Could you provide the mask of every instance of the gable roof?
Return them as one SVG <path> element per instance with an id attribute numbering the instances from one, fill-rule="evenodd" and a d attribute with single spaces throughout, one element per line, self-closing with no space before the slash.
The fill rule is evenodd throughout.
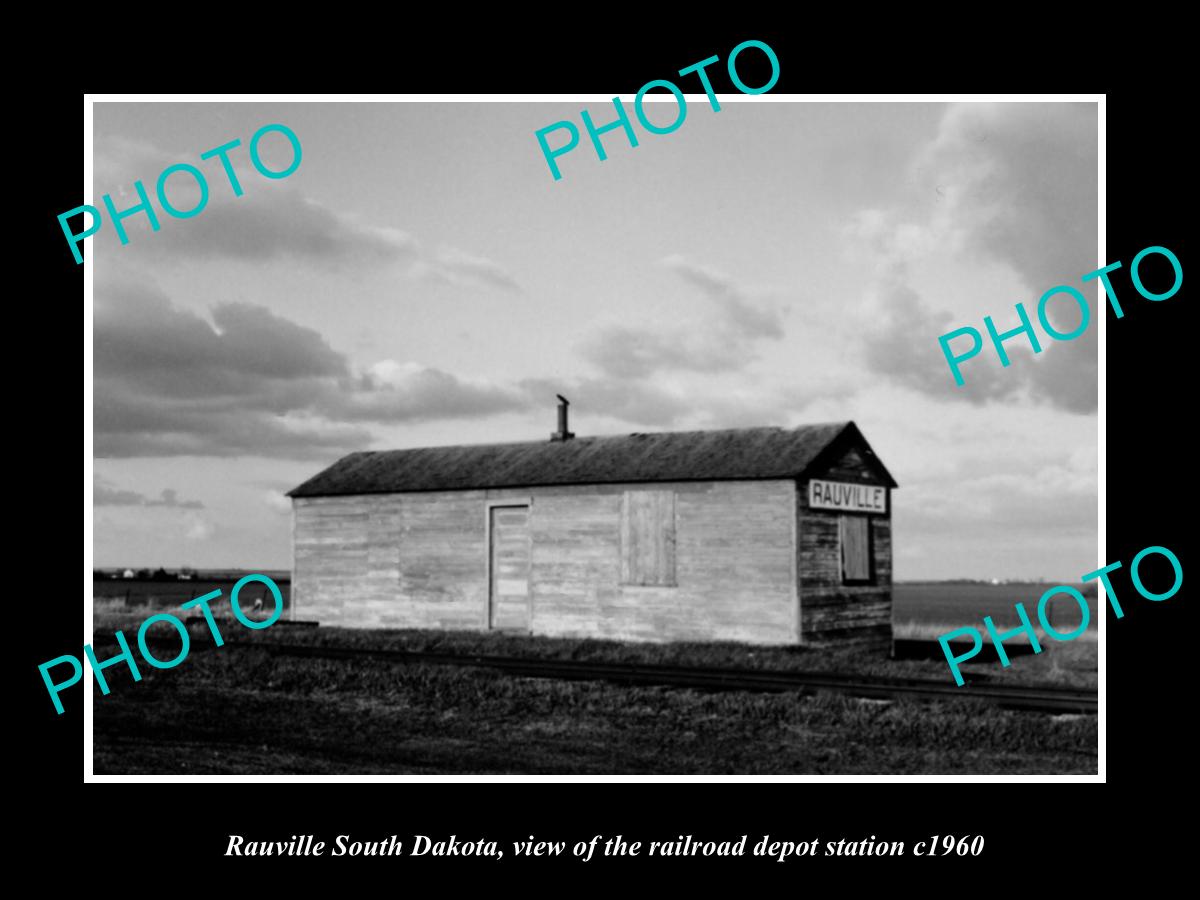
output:
<path id="1" fill-rule="evenodd" d="M 852 421 L 798 426 L 793 429 L 766 427 L 690 432 L 638 433 L 617 436 L 577 438 L 560 442 L 546 441 L 481 445 L 469 445 L 351 453 L 288 493 L 292 498 L 341 495 L 609 483 L 797 478 L 818 467 L 848 442 L 857 445 L 890 488 L 897 486 Z"/>

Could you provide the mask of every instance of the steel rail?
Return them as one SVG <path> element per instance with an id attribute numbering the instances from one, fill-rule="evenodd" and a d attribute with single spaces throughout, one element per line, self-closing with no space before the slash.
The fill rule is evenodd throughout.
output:
<path id="1" fill-rule="evenodd" d="M 888 700 L 904 697 L 923 700 L 982 700 L 1007 709 L 1059 713 L 1093 714 L 1097 713 L 1097 692 L 1080 688 L 970 683 L 960 687 L 946 680 L 868 676 L 839 673 L 693 667 L 503 656 L 375 649 L 279 643 L 272 641 L 226 641 L 226 646 L 260 649 L 270 653 L 300 657 L 340 659 L 372 659 L 403 663 L 418 663 L 490 668 L 515 676 L 581 680 L 598 680 L 628 684 L 685 687 L 709 690 L 737 690 L 775 692 L 796 691 L 804 693 L 827 691 L 863 698 Z"/>

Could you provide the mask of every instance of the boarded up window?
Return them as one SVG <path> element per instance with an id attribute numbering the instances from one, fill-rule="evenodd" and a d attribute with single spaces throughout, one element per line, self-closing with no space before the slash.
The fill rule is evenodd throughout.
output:
<path id="1" fill-rule="evenodd" d="M 839 519 L 843 582 L 870 582 L 871 576 L 870 518 L 866 516 L 858 516 L 842 515 Z"/>
<path id="2" fill-rule="evenodd" d="M 676 585 L 675 532 L 675 496 L 673 491 L 628 491 L 623 494 L 620 523 L 621 555 L 621 580 L 622 584 L 672 586 Z"/>

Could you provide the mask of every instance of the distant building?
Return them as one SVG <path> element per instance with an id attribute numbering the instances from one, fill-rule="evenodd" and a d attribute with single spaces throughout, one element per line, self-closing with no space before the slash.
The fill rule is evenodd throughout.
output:
<path id="1" fill-rule="evenodd" d="M 131 579 L 135 578 L 135 574 L 134 570 L 126 568 L 121 574 L 121 577 L 125 579 Z"/>
<path id="2" fill-rule="evenodd" d="M 495 630 L 548 635 L 636 640 L 738 641 L 767 644 L 890 643 L 892 630 L 892 548 L 890 494 L 896 483 L 853 423 L 675 433 L 645 433 L 577 439 L 566 429 L 566 401 L 560 407 L 559 429 L 550 441 L 351 453 L 292 491 L 294 522 L 293 608 L 295 616 L 341 626 Z"/>

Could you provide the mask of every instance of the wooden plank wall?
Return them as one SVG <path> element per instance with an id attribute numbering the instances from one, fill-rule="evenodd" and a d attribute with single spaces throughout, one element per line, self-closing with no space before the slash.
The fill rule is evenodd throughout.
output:
<path id="1" fill-rule="evenodd" d="M 293 579 L 294 617 L 350 627 L 487 628 L 487 554 L 484 491 L 294 499 L 294 564 Z"/>
<path id="2" fill-rule="evenodd" d="M 676 537 L 675 492 L 671 490 L 637 490 L 623 492 L 620 516 L 620 532 L 621 584 L 647 586 L 648 585 L 671 586 L 676 585 Z"/>
<path id="3" fill-rule="evenodd" d="M 759 643 L 795 643 L 797 632 L 794 532 L 797 514 L 794 481 L 757 481 L 588 486 L 295 499 L 293 596 L 296 617 L 349 627 L 487 628 L 487 500 L 530 501 L 532 632 L 550 635 L 639 640 L 729 640 Z M 676 587 L 622 584 L 620 541 L 621 509 L 625 490 L 674 491 Z"/>
<path id="4" fill-rule="evenodd" d="M 490 510 L 491 522 L 490 544 L 491 562 L 491 600 L 490 627 L 528 633 L 530 629 L 530 559 L 531 543 L 528 506 L 492 506 Z"/>
<path id="5" fill-rule="evenodd" d="M 350 497 L 312 499 L 293 498 L 293 570 L 292 593 L 294 618 L 330 621 L 342 616 L 348 604 L 352 607 L 364 593 L 370 571 L 368 548 L 371 498 Z"/>
<path id="6" fill-rule="evenodd" d="M 699 641 L 726 640 L 765 643 L 794 643 L 796 603 L 792 571 L 793 482 L 720 482 L 544 488 L 533 491 L 533 631 L 540 634 L 650 641 L 683 640 Z M 621 584 L 620 517 L 625 490 L 675 491 L 676 525 L 676 587 Z"/>
<path id="7" fill-rule="evenodd" d="M 860 643 L 889 645 L 892 638 L 892 552 L 891 505 L 894 495 L 889 491 L 887 515 L 869 515 L 875 577 L 873 585 L 843 585 L 839 541 L 839 512 L 809 509 L 807 480 L 799 483 L 797 498 L 798 571 L 801 642 L 813 644 L 838 643 Z M 862 484 L 882 484 L 860 452 L 851 448 L 823 472 L 813 474 L 816 478 Z"/>

